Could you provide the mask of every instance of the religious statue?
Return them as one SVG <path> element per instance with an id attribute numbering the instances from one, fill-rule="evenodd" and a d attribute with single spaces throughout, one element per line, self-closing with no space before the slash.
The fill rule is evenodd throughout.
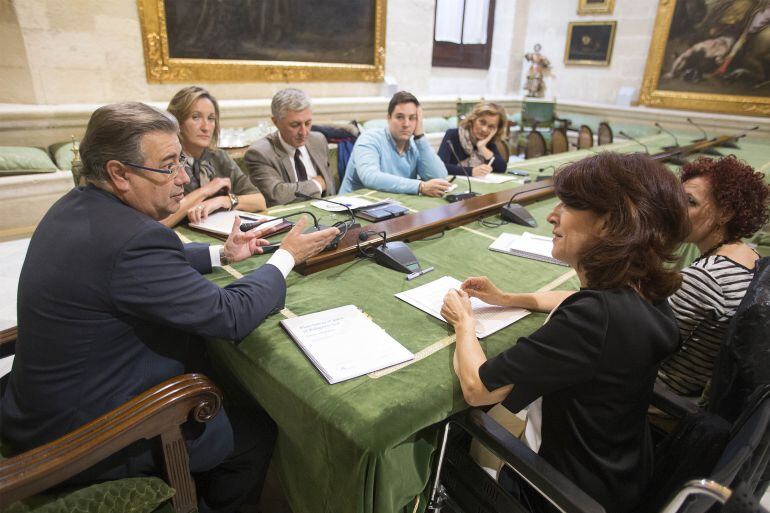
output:
<path id="1" fill-rule="evenodd" d="M 545 90 L 544 76 L 550 72 L 550 61 L 540 53 L 541 48 L 541 44 L 535 44 L 534 48 L 534 52 L 525 54 L 525 59 L 531 63 L 527 75 L 526 83 L 524 87 L 528 92 L 526 96 L 543 98 Z"/>

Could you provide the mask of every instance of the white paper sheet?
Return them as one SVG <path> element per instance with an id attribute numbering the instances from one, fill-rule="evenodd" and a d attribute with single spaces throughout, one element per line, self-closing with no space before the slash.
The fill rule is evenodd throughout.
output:
<path id="1" fill-rule="evenodd" d="M 282 325 L 330 384 L 353 378 L 413 359 L 414 355 L 353 305 L 349 305 L 332 309 L 283 320 Z"/>
<path id="2" fill-rule="evenodd" d="M 462 282 L 449 276 L 445 276 L 436 280 L 410 290 L 395 294 L 396 297 L 442 321 L 446 322 L 440 313 L 444 298 L 447 292 L 452 289 L 459 289 Z M 477 298 L 471 298 L 471 304 L 476 322 L 475 332 L 478 338 L 483 338 L 496 332 L 524 317 L 530 313 L 527 309 L 490 305 Z"/>
<path id="3" fill-rule="evenodd" d="M 519 179 L 521 178 L 514 175 L 505 174 L 501 173 L 490 173 L 482 177 L 469 177 L 472 181 L 476 182 L 492 184 L 500 184 Z"/>

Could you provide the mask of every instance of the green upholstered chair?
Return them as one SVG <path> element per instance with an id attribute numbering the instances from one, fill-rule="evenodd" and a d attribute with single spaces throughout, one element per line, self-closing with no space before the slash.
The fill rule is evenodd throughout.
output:
<path id="1" fill-rule="evenodd" d="M 219 389 L 205 376 L 198 374 L 185 374 L 171 379 L 139 395 L 112 411 L 52 442 L 20 454 L 10 455 L 6 447 L 0 449 L 7 457 L 0 456 L 0 510 L 4 513 L 91 511 L 98 512 L 111 511 L 165 511 L 183 513 L 197 511 L 197 497 L 194 482 L 189 472 L 188 457 L 180 426 L 190 418 L 202 423 L 212 419 L 219 411 L 222 399 Z M 137 440 L 158 438 L 164 455 L 165 481 L 157 477 L 120 479 L 82 487 L 56 488 L 54 492 L 47 491 Z M 15 343 L 16 327 L 0 333 L 0 345 L 4 348 Z"/>

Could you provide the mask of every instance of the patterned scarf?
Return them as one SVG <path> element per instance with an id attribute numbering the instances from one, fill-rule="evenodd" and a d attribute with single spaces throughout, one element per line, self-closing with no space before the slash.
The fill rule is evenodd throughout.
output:
<path id="1" fill-rule="evenodd" d="M 190 183 L 188 186 L 190 190 L 194 190 L 204 186 L 210 182 L 215 176 L 215 171 L 212 162 L 207 158 L 209 155 L 208 149 L 204 151 L 200 158 L 195 159 L 188 156 L 186 163 L 186 169 L 187 173 L 190 178 Z"/>
<path id="2" fill-rule="evenodd" d="M 469 129 L 458 127 L 458 134 L 462 149 L 469 157 L 459 162 L 459 165 L 472 168 L 487 162 L 479 153 L 475 145 L 472 141 L 472 136 Z"/>

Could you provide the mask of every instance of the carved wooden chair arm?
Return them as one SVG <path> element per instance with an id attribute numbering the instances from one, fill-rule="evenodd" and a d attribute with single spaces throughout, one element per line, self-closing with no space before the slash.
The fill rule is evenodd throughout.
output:
<path id="1" fill-rule="evenodd" d="M 175 511 L 194 511 L 197 507 L 195 488 L 189 470 L 189 459 L 180 427 L 189 417 L 199 422 L 205 422 L 216 416 L 221 406 L 221 392 L 206 376 L 199 374 L 186 374 L 168 380 L 137 396 L 122 405 L 59 439 L 0 462 L 0 510 L 12 503 L 43 491 L 77 474 L 136 441 L 160 436 L 163 446 L 167 481 L 177 491 L 172 500 Z"/>

